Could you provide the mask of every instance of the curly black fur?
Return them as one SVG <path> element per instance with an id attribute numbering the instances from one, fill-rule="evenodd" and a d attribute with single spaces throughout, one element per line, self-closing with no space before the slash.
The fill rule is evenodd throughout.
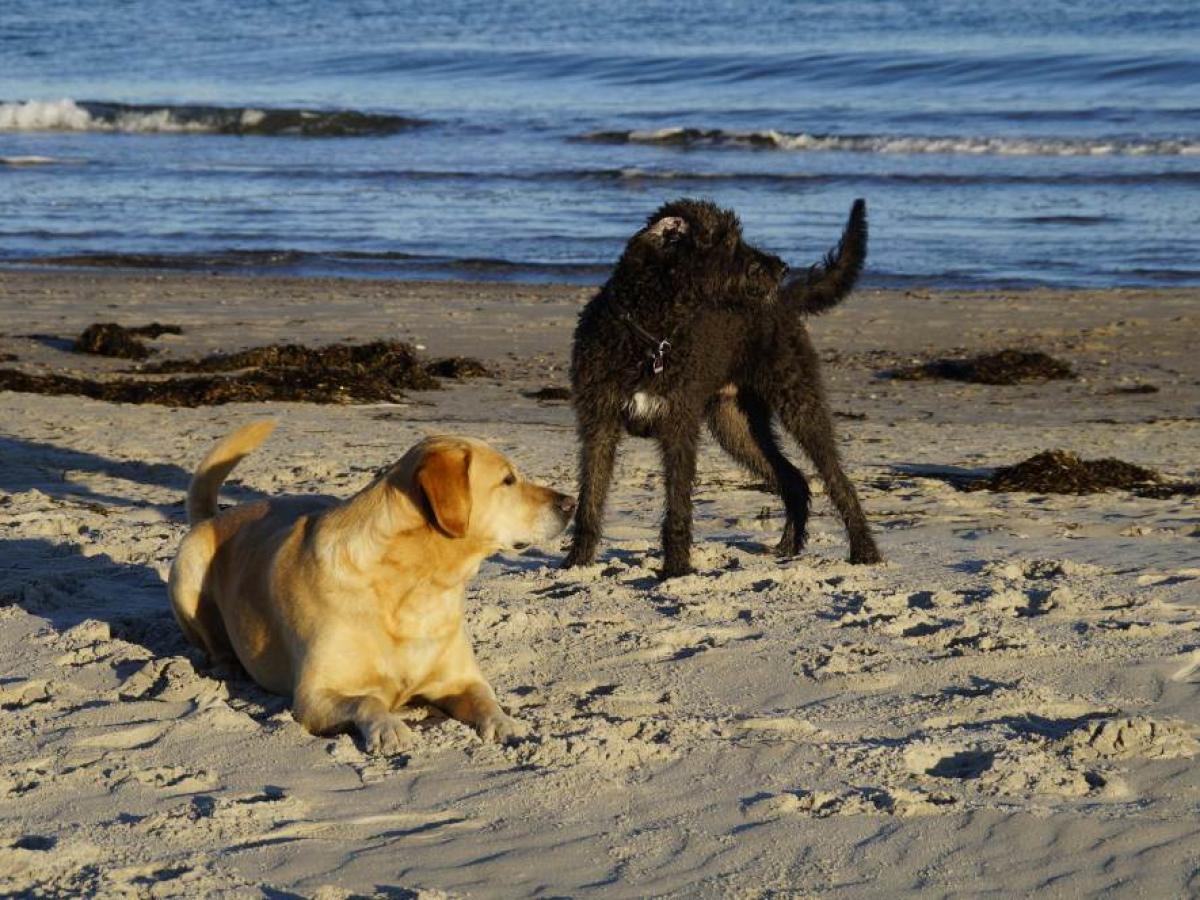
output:
<path id="1" fill-rule="evenodd" d="M 778 553 L 796 555 L 805 543 L 810 494 L 805 476 L 783 455 L 773 429 L 775 415 L 811 459 L 848 531 L 851 562 L 874 563 L 881 559 L 854 491 L 840 463 L 815 354 L 801 315 L 830 309 L 851 291 L 865 260 L 867 231 L 864 202 L 856 201 L 838 247 L 803 276 L 783 281 L 788 269 L 782 260 L 745 243 L 737 215 L 707 202 L 683 199 L 666 204 L 630 240 L 610 279 L 582 311 L 575 334 L 571 371 L 573 400 L 581 442 L 579 507 L 568 565 L 588 564 L 594 559 L 617 446 L 623 432 L 658 439 L 665 468 L 667 501 L 663 526 L 664 578 L 690 571 L 693 484 L 699 433 L 704 422 L 721 446 L 756 476 L 765 479 L 781 495 L 788 517 Z M 670 342 L 661 354 L 662 372 L 655 373 L 653 363 L 662 339 Z"/>

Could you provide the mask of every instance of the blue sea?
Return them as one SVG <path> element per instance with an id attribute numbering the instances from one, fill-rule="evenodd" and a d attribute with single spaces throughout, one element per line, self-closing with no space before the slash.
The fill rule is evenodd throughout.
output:
<path id="1" fill-rule="evenodd" d="M 738 210 L 751 241 L 797 264 L 811 263 L 835 240 L 853 198 L 867 198 L 873 227 L 868 273 L 876 285 L 1025 286 L 1200 285 L 1200 13 L 1194 0 L 1066 2 L 1062 0 L 825 0 L 821 2 L 448 0 L 423 4 L 375 0 L 0 0 L 0 265 L 97 265 L 380 277 L 599 282 L 642 220 L 667 198 L 701 195 Z"/>

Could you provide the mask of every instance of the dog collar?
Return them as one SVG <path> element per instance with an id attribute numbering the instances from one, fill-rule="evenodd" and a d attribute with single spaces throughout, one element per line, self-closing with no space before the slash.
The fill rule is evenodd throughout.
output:
<path id="1" fill-rule="evenodd" d="M 635 334 L 651 345 L 647 352 L 651 371 L 653 375 L 660 375 L 665 369 L 665 361 L 666 353 L 671 347 L 671 342 L 669 338 L 659 339 L 638 324 L 628 312 L 622 311 L 618 316 Z M 675 336 L 673 331 L 671 336 Z"/>

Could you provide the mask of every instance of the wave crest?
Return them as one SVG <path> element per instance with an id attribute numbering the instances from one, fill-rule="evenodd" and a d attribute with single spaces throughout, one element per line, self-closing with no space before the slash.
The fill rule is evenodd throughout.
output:
<path id="1" fill-rule="evenodd" d="M 0 156 L 0 166 L 19 167 L 27 167 L 53 165 L 63 162 L 63 160 L 51 157 L 36 155 L 24 155 L 20 156 Z"/>
<path id="2" fill-rule="evenodd" d="M 899 154 L 1010 155 L 1037 156 L 1102 156 L 1113 155 L 1158 156 L 1200 154 L 1200 142 L 1183 140 L 1142 140 L 965 136 L 839 135 L 780 132 L 776 130 L 734 131 L 673 126 L 654 130 L 600 131 L 582 135 L 582 140 L 595 143 L 640 144 L 685 148 L 700 147 L 726 147 L 808 152 L 842 152 Z"/>
<path id="3" fill-rule="evenodd" d="M 0 102 L 0 131 L 75 131 L 141 133 L 186 133 L 240 135 L 295 135 L 311 137 L 352 137 L 390 134 L 427 123 L 420 119 L 350 110 L 316 110 L 299 108 L 233 107 L 181 105 L 137 105 L 63 99 L 55 101 Z"/>

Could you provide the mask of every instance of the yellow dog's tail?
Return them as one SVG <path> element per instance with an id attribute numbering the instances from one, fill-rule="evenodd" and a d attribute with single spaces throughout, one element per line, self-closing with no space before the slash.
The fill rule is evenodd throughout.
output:
<path id="1" fill-rule="evenodd" d="M 244 426 L 222 440 L 211 450 L 199 465 L 189 487 L 186 506 L 189 524 L 193 525 L 216 515 L 218 508 L 218 492 L 221 485 L 238 463 L 267 439 L 276 427 L 276 422 L 272 420 L 260 420 Z"/>

